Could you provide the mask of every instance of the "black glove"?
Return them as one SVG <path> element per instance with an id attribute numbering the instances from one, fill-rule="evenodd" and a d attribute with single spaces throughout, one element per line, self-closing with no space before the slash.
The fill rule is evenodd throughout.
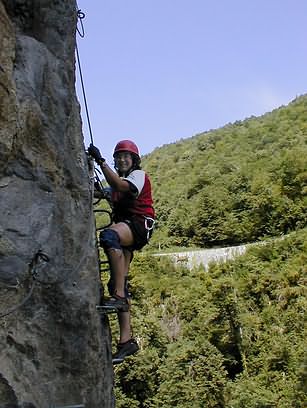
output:
<path id="1" fill-rule="evenodd" d="M 98 164 L 105 161 L 106 160 L 102 157 L 100 152 L 98 148 L 96 147 L 91 143 L 89 147 L 88 148 L 88 154 L 93 157 Z"/>

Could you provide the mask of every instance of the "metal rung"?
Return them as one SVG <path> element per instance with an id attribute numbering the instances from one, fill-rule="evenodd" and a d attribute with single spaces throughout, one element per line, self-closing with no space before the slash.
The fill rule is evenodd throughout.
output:
<path id="1" fill-rule="evenodd" d="M 85 408 L 85 405 L 81 404 L 83 405 L 77 405 L 61 406 L 56 406 L 50 408 Z"/>
<path id="2" fill-rule="evenodd" d="M 118 310 L 114 308 L 107 308 L 102 306 L 98 306 L 97 304 L 96 309 L 97 311 L 103 314 L 107 314 L 116 313 L 118 312 Z"/>

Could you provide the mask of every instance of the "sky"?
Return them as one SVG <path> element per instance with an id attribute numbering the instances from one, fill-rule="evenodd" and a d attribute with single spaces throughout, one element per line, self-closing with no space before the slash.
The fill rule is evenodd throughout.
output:
<path id="1" fill-rule="evenodd" d="M 113 162 L 112 153 L 118 140 L 127 139 L 133 140 L 138 146 L 142 155 L 152 152 L 155 148 L 253 116 L 259 116 L 274 109 L 287 104 L 297 97 L 307 92 L 307 0 L 112 0 L 77 0 L 78 8 L 86 15 L 83 20 L 84 38 L 76 35 L 94 143 L 109 162 Z M 84 141 L 86 148 L 91 140 L 88 128 L 78 71 L 76 87 L 82 113 Z"/>

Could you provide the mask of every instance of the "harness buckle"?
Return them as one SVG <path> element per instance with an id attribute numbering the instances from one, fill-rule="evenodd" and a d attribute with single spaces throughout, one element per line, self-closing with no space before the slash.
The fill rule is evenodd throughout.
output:
<path id="1" fill-rule="evenodd" d="M 146 216 L 144 216 L 145 221 L 144 222 L 145 228 L 147 231 L 147 241 L 149 241 L 152 231 L 154 228 L 155 220 L 153 218 Z"/>

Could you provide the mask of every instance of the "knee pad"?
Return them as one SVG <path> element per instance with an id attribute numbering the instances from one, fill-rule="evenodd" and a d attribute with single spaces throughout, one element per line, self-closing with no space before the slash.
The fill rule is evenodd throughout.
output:
<path id="1" fill-rule="evenodd" d="M 114 249 L 122 249 L 121 245 L 120 244 L 120 239 L 118 233 L 114 230 L 110 229 L 106 229 L 101 232 L 100 237 L 100 245 L 105 249 L 103 250 Z"/>

